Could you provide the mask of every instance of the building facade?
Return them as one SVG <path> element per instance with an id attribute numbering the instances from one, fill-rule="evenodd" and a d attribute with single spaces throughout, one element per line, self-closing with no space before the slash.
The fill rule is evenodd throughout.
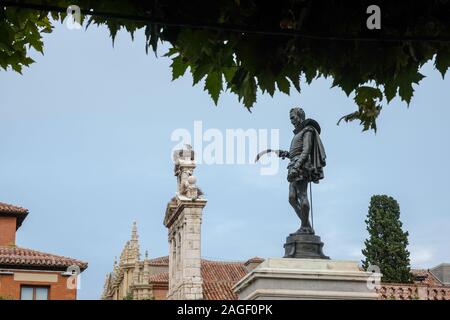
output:
<path id="1" fill-rule="evenodd" d="M 28 210 L 23 208 L 4 203 L 0 203 L 0 299 L 29 300 L 73 300 L 77 298 L 77 275 L 87 268 L 87 263 L 74 259 L 16 246 L 16 232 L 20 227 L 28 214 Z"/>

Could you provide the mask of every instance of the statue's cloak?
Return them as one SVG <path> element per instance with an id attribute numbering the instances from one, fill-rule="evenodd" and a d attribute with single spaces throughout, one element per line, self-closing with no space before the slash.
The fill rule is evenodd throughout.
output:
<path id="1" fill-rule="evenodd" d="M 320 137 L 321 129 L 320 125 L 315 120 L 311 119 L 305 119 L 301 124 L 300 128 L 297 130 L 306 132 L 309 131 L 312 133 L 312 144 L 308 160 L 305 164 L 303 170 L 306 171 L 307 179 L 312 182 L 317 183 L 324 178 L 324 173 L 323 169 L 326 165 L 326 155 L 325 150 Z"/>

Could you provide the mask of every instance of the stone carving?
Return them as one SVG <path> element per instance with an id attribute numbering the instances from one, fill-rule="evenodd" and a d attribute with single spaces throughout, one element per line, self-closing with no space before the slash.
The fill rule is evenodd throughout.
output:
<path id="1" fill-rule="evenodd" d="M 183 196 L 185 196 L 193 200 L 197 199 L 201 193 L 198 188 L 196 184 L 197 178 L 193 176 L 193 172 L 195 167 L 194 156 L 194 152 L 191 146 L 187 144 L 186 149 L 178 150 L 174 152 L 173 158 L 175 165 L 174 171 L 177 178 L 178 189 L 178 193 Z"/>

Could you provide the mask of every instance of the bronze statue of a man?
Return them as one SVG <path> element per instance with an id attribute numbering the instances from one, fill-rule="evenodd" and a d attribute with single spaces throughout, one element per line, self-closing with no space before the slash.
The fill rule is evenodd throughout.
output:
<path id="1" fill-rule="evenodd" d="M 289 202 L 294 209 L 301 221 L 300 229 L 288 236 L 284 245 L 285 253 L 284 258 L 330 259 L 323 252 L 323 243 L 315 233 L 309 219 L 310 207 L 307 190 L 310 182 L 318 183 L 324 177 L 323 170 L 326 164 L 326 156 L 324 148 L 320 138 L 321 129 L 318 123 L 312 119 L 306 119 L 304 110 L 296 106 L 290 110 L 290 120 L 294 127 L 294 134 L 289 151 L 277 150 L 268 149 L 259 153 L 256 158 L 257 162 L 262 155 L 270 152 L 274 152 L 280 157 L 289 159 L 287 180 L 289 181 Z"/>
<path id="2" fill-rule="evenodd" d="M 287 178 L 290 183 L 289 188 L 289 202 L 294 209 L 301 221 L 301 226 L 297 233 L 308 234 L 315 234 L 309 219 L 310 205 L 308 198 L 307 189 L 310 182 L 318 183 L 324 177 L 323 168 L 326 164 L 326 156 L 324 148 L 320 138 L 321 129 L 318 123 L 312 119 L 305 119 L 305 112 L 300 107 L 295 107 L 290 110 L 290 120 L 294 127 L 294 136 L 291 143 L 289 151 L 277 151 L 278 157 L 290 159 Z"/>

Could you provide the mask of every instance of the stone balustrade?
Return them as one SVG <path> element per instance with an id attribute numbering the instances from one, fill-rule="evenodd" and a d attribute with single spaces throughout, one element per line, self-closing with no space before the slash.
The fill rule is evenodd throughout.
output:
<path id="1" fill-rule="evenodd" d="M 450 287 L 436 286 L 426 286 L 413 284 L 409 285 L 403 284 L 395 284 L 383 283 L 380 288 L 377 289 L 377 293 L 379 294 L 379 299 L 386 300 L 390 299 L 395 300 L 450 300 Z"/>

